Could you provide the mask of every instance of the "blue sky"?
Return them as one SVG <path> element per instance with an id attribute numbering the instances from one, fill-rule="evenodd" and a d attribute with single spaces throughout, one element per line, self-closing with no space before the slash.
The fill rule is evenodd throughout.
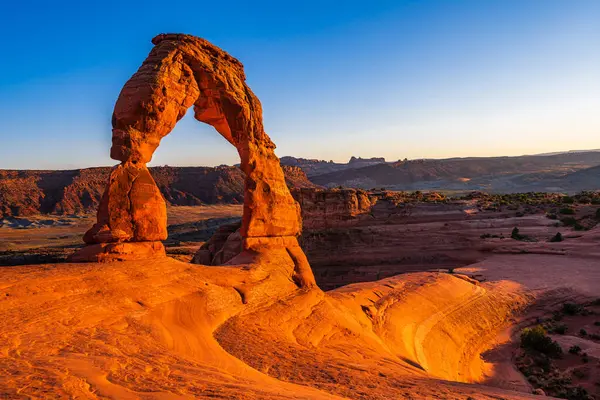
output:
<path id="1" fill-rule="evenodd" d="M 120 89 L 145 58 L 152 46 L 149 39 L 161 32 L 183 32 L 206 38 L 244 62 L 249 84 L 263 104 L 266 131 L 278 146 L 276 154 L 344 161 L 352 155 L 366 157 L 383 156 L 388 159 L 531 154 L 572 149 L 600 148 L 600 0 L 352 1 L 303 1 L 183 2 L 148 1 L 140 2 L 22 1 L 4 2 L 0 20 L 2 59 L 0 66 L 0 168 L 73 168 L 116 164 L 109 158 L 111 114 Z M 194 121 L 191 111 L 164 140 L 156 153 L 151 165 L 213 165 L 238 163 L 236 150 L 208 126 Z"/>

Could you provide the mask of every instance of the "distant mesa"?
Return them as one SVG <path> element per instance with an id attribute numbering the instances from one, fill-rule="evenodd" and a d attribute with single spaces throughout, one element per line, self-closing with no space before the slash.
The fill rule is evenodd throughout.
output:
<path id="1" fill-rule="evenodd" d="M 381 157 L 374 157 L 366 159 L 359 157 L 351 156 L 348 163 L 350 164 L 359 163 L 365 163 L 369 164 L 378 163 L 384 163 L 386 162 L 385 158 Z"/>

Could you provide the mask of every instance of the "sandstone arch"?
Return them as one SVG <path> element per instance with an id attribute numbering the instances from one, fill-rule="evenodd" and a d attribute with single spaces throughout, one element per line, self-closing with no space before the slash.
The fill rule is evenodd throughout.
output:
<path id="1" fill-rule="evenodd" d="M 119 258 L 126 258 L 127 252 L 150 254 L 165 251 L 159 241 L 167 238 L 165 203 L 146 167 L 162 138 L 169 133 L 193 104 L 195 119 L 211 125 L 236 148 L 240 156 L 241 168 L 246 175 L 244 208 L 241 231 L 246 251 L 260 252 L 273 247 L 284 247 L 296 265 L 295 280 L 303 285 L 314 285 L 314 278 L 304 255 L 295 238 L 301 231 L 300 209 L 288 190 L 279 161 L 274 152 L 275 146 L 263 129 L 261 104 L 245 82 L 243 66 L 239 61 L 207 41 L 193 36 L 180 34 L 160 34 L 151 41 L 155 46 L 139 69 L 124 86 L 115 105 L 112 121 L 113 129 L 110 157 L 121 162 L 112 172 L 108 186 L 99 207 L 97 223 L 85 234 L 84 241 L 92 246 L 78 256 L 83 259 Z M 139 244 L 135 250 L 131 250 L 131 244 Z"/>

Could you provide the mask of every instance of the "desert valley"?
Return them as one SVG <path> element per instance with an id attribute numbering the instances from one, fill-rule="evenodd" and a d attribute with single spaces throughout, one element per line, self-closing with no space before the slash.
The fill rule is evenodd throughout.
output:
<path id="1" fill-rule="evenodd" d="M 160 34 L 152 39 L 152 51 L 122 88 L 113 110 L 110 156 L 118 165 L 73 169 L 0 169 L 0 361 L 0 399 L 463 399 L 531 399 L 545 396 L 575 400 L 600 399 L 600 150 L 594 149 L 516 156 L 398 159 L 351 157 L 347 163 L 276 155 L 276 146 L 263 128 L 262 104 L 247 84 L 243 63 L 208 41 L 188 34 Z M 189 110 L 197 121 L 213 127 L 239 154 L 239 164 L 214 167 L 148 166 L 162 141 Z"/>

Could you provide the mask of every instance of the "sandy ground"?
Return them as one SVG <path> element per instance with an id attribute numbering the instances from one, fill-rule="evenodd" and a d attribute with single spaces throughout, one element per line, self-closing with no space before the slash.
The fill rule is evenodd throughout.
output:
<path id="1" fill-rule="evenodd" d="M 0 251 L 30 249 L 43 247 L 54 248 L 69 246 L 82 246 L 82 235 L 95 223 L 95 214 L 83 214 L 85 215 L 71 216 L 39 215 L 18 219 L 24 221 L 33 222 L 35 227 L 18 229 L 7 227 L 0 227 Z M 241 217 L 242 213 L 242 205 L 208 205 L 204 206 L 169 206 L 167 209 L 168 221 L 170 225 L 181 224 L 214 218 Z M 44 225 L 35 223 L 39 221 L 53 221 L 54 224 Z"/>

